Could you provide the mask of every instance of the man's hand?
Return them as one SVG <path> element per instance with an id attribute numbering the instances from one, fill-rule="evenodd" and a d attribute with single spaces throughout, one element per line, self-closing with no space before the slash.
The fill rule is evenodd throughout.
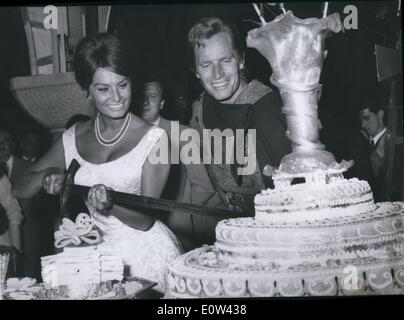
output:
<path id="1" fill-rule="evenodd" d="M 43 175 L 42 181 L 42 185 L 46 193 L 54 195 L 59 193 L 62 187 L 63 182 L 64 178 L 65 175 L 63 170 L 59 168 L 55 167 L 51 167 L 47 169 L 46 169 Z"/>
<path id="2" fill-rule="evenodd" d="M 241 214 L 242 212 L 243 214 L 243 207 L 244 201 L 242 197 L 237 197 L 231 192 L 227 192 L 226 195 L 226 199 L 228 206 L 229 210 L 234 211 Z"/>
<path id="3" fill-rule="evenodd" d="M 98 213 L 106 215 L 108 214 L 113 205 L 112 201 L 108 193 L 108 190 L 113 190 L 109 188 L 108 189 L 105 185 L 99 184 L 91 187 L 88 193 L 88 198 L 86 202 L 87 206 L 91 207 L 91 209 L 92 209 Z"/>

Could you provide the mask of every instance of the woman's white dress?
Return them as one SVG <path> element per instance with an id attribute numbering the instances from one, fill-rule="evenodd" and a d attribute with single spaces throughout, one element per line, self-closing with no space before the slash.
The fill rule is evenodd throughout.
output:
<path id="1" fill-rule="evenodd" d="M 106 216 L 95 213 L 94 216 L 96 223 L 102 231 L 104 241 L 112 245 L 121 255 L 125 264 L 130 268 L 130 275 L 140 277 L 154 281 L 158 283 L 157 289 L 164 291 L 165 285 L 165 275 L 168 264 L 176 257 L 182 253 L 182 248 L 175 236 L 162 221 L 157 220 L 151 229 L 144 231 L 138 230 L 128 226 L 112 215 Z M 101 164 L 90 163 L 82 158 L 76 149 L 75 130 L 75 125 L 63 133 L 63 140 L 66 168 L 74 158 L 79 162 L 80 167 L 75 176 L 75 184 L 90 186 L 97 184 L 103 184 L 117 191 L 134 194 L 141 194 L 141 179 L 142 167 L 150 151 L 164 132 L 161 128 L 153 127 L 146 133 L 140 141 L 131 151 L 117 159 Z"/>

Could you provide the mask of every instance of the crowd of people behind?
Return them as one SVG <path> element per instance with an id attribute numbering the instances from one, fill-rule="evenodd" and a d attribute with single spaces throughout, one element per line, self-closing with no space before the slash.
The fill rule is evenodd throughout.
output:
<path id="1" fill-rule="evenodd" d="M 74 63 L 76 80 L 98 111 L 93 119 L 77 116 L 66 124 L 66 129 L 43 154 L 40 140 L 31 132 L 21 139 L 21 157 L 13 155 L 14 145 L 10 132 L 0 128 L 0 159 L 2 163 L 0 178 L 0 228 L 0 245 L 14 246 L 22 252 L 22 261 L 15 261 L 12 272 L 17 275 L 34 277 L 40 280 L 40 256 L 53 253 L 53 232 L 59 219 L 58 195 L 66 170 L 74 158 L 81 164 L 75 176 L 75 183 L 89 186 L 91 191 L 81 200 L 103 234 L 105 241 L 121 254 L 129 274 L 156 281 L 160 290 L 164 292 L 164 275 L 168 263 L 184 252 L 205 244 L 212 244 L 215 239 L 215 229 L 218 219 L 177 212 L 153 213 L 149 210 L 127 208 L 111 201 L 108 189 L 158 198 L 165 198 L 210 207 L 232 210 L 235 218 L 241 213 L 254 214 L 254 196 L 264 188 L 273 187 L 271 178 L 263 173 L 264 166 L 278 167 L 283 156 L 291 152 L 291 145 L 286 136 L 287 124 L 281 109 L 282 103 L 279 93 L 257 80 L 247 81 L 244 72 L 244 52 L 245 44 L 232 24 L 215 17 L 201 19 L 187 34 L 193 63 L 191 69 L 200 81 L 203 92 L 192 105 L 192 116 L 189 124 L 202 138 L 204 129 L 218 129 L 216 138 L 224 140 L 223 146 L 234 137 L 237 129 L 256 129 L 255 172 L 243 176 L 238 169 L 244 165 L 236 160 L 232 163 L 153 163 L 148 155 L 158 153 L 162 141 L 170 141 L 167 152 L 171 149 L 179 153 L 185 145 L 194 147 L 202 152 L 221 152 L 225 160 L 229 148 L 204 150 L 208 146 L 192 136 L 188 141 L 171 140 L 172 126 L 178 126 L 179 134 L 189 127 L 161 117 L 165 104 L 164 83 L 155 75 L 148 75 L 143 82 L 141 103 L 133 107 L 132 93 L 140 89 L 135 87 L 133 58 L 128 47 L 116 34 L 99 34 L 83 39 L 75 50 Z M 383 167 L 384 145 L 387 134 L 383 119 L 383 112 L 365 104 L 358 115 L 363 129 L 358 135 L 362 148 L 355 146 L 347 151 L 357 162 L 350 174 L 366 180 L 373 184 Z M 226 129 L 231 129 L 227 137 L 220 134 Z M 245 147 L 247 137 L 237 142 Z M 365 167 L 364 163 L 369 167 L 365 173 L 359 171 Z"/>

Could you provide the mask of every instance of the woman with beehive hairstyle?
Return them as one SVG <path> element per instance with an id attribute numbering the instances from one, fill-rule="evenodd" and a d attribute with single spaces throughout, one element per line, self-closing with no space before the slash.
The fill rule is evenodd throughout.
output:
<path id="1" fill-rule="evenodd" d="M 79 162 L 80 167 L 75 176 L 75 184 L 91 186 L 86 201 L 88 208 L 96 223 L 103 232 L 104 241 L 111 243 L 122 256 L 125 264 L 129 266 L 130 274 L 158 282 L 158 288 L 164 291 L 164 277 L 167 264 L 181 253 L 181 248 L 174 234 L 160 221 L 143 212 L 127 209 L 112 203 L 107 194 L 107 188 L 127 193 L 139 194 L 156 198 L 160 197 L 169 173 L 170 164 L 152 163 L 147 155 L 152 153 L 156 154 L 161 139 L 166 139 L 164 130 L 150 124 L 130 112 L 133 84 L 133 58 L 129 49 L 122 40 L 115 35 L 103 33 L 83 39 L 75 51 L 74 62 L 76 80 L 87 93 L 88 97 L 96 107 L 97 113 L 93 120 L 76 124 L 64 132 L 62 136 L 38 162 L 33 165 L 23 180 L 14 189 L 19 196 L 29 195 L 43 186 L 48 193 L 53 194 L 60 192 L 65 170 L 74 158 Z"/>

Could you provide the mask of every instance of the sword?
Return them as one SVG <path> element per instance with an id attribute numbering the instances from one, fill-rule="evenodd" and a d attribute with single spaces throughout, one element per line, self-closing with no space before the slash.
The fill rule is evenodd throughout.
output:
<path id="1" fill-rule="evenodd" d="M 186 203 L 177 202 L 172 200 L 161 199 L 109 190 L 107 192 L 113 203 L 119 205 L 130 208 L 141 208 L 156 209 L 166 211 L 172 211 L 199 215 L 207 217 L 213 217 L 217 219 L 225 219 L 239 217 L 248 217 L 252 214 L 240 213 L 224 209 L 212 208 Z M 80 167 L 80 165 L 76 159 L 73 159 L 68 169 L 64 179 L 60 194 L 61 198 L 61 213 L 67 217 L 66 206 L 67 201 L 71 194 L 76 195 L 87 196 L 90 187 L 76 184 L 73 183 L 75 174 Z"/>

